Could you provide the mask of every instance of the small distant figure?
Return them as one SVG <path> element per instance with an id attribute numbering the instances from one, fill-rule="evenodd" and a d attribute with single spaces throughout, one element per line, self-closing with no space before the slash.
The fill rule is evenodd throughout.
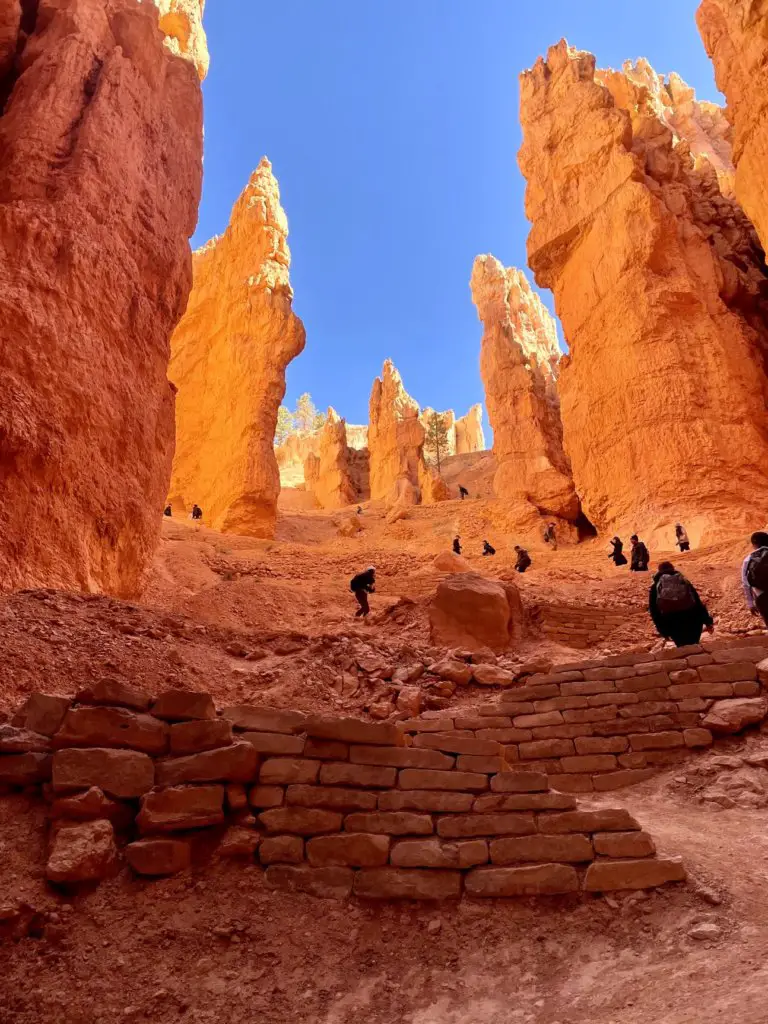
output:
<path id="1" fill-rule="evenodd" d="M 459 492 L 462 501 L 467 497 L 469 497 L 469 493 L 467 489 L 463 485 L 459 485 Z"/>
<path id="2" fill-rule="evenodd" d="M 676 543 L 679 548 L 681 553 L 686 552 L 690 550 L 690 542 L 686 531 L 682 524 L 677 523 L 675 527 L 676 539 Z"/>
<path id="3" fill-rule="evenodd" d="M 496 554 L 495 548 L 485 539 L 483 542 L 483 547 L 482 556 L 492 556 Z"/>
<path id="4" fill-rule="evenodd" d="M 742 583 L 748 607 L 753 616 L 761 615 L 768 628 L 768 532 L 759 531 L 752 534 L 750 540 L 753 550 L 744 560 L 742 567 Z"/>
<path id="5" fill-rule="evenodd" d="M 454 554 L 461 555 L 462 549 L 460 540 L 460 536 L 456 535 L 454 538 L 452 546 Z"/>
<path id="6" fill-rule="evenodd" d="M 713 619 L 701 600 L 693 584 L 675 568 L 671 562 L 665 561 L 660 563 L 649 593 L 649 612 L 659 634 L 666 639 L 671 639 L 677 648 L 699 643 L 703 629 L 712 634 L 714 627 Z"/>
<path id="7" fill-rule="evenodd" d="M 191 517 L 192 519 L 198 521 L 202 519 L 203 515 L 202 509 L 196 503 L 192 505 Z"/>
<path id="8" fill-rule="evenodd" d="M 556 532 L 554 523 L 549 523 L 545 528 L 543 536 L 544 542 L 551 545 L 553 550 L 557 550 L 557 543 Z"/>
<path id="9" fill-rule="evenodd" d="M 517 552 L 517 559 L 514 569 L 519 573 L 524 573 L 532 564 L 530 556 L 527 550 L 515 544 L 514 550 Z"/>
<path id="10" fill-rule="evenodd" d="M 356 511 L 357 515 L 362 515 L 363 511 L 362 507 L 360 506 L 359 505 Z"/>
<path id="11" fill-rule="evenodd" d="M 165 508 L 163 513 L 165 517 L 171 517 L 172 515 L 172 507 L 169 503 Z"/>
<path id="12" fill-rule="evenodd" d="M 626 565 L 628 560 L 623 553 L 623 543 L 617 535 L 609 542 L 612 546 L 612 551 L 609 553 L 608 558 L 613 560 L 615 565 L 618 566 Z"/>
<path id="13" fill-rule="evenodd" d="M 368 599 L 368 594 L 375 593 L 375 566 L 369 566 L 365 571 L 360 573 L 353 578 L 350 583 L 350 587 L 360 607 L 355 614 L 355 618 L 361 617 L 366 618 L 370 611 Z"/>
<path id="14" fill-rule="evenodd" d="M 631 554 L 630 571 L 634 571 L 647 572 L 650 558 L 648 550 L 644 542 L 640 541 L 636 534 L 630 537 L 632 547 Z"/>

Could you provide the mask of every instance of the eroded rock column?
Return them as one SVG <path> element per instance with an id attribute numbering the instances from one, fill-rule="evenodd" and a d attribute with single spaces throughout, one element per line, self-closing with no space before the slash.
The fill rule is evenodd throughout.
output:
<path id="1" fill-rule="evenodd" d="M 320 432 L 319 456 L 310 455 L 305 464 L 305 477 L 307 489 L 311 490 L 321 508 L 328 509 L 340 508 L 350 505 L 359 499 L 361 493 L 355 483 L 351 452 L 348 444 L 345 420 L 339 417 L 334 408 L 329 408 L 324 426 Z"/>
<path id="2" fill-rule="evenodd" d="M 400 375 L 389 359 L 384 364 L 382 376 L 374 381 L 370 400 L 368 442 L 370 457 L 370 486 L 372 499 L 415 504 L 420 500 L 419 472 L 424 472 L 423 452 L 424 428 L 421 422 L 419 405 L 405 390 Z"/>
<path id="3" fill-rule="evenodd" d="M 480 404 L 473 405 L 466 415 L 456 420 L 456 454 L 466 454 L 485 450 L 486 444 L 482 423 L 483 419 L 483 410 Z"/>

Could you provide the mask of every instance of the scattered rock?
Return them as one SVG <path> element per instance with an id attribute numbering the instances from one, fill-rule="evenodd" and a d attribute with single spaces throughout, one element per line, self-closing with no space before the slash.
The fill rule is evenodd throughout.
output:
<path id="1" fill-rule="evenodd" d="M 748 726 L 762 722 L 768 715 L 768 698 L 764 697 L 757 698 L 731 699 L 718 701 L 704 717 L 701 724 L 705 728 L 718 735 L 739 733 Z"/>
<path id="2" fill-rule="evenodd" d="M 118 859 L 113 826 L 109 821 L 101 819 L 77 824 L 64 823 L 55 831 L 46 867 L 46 876 L 49 881 L 57 883 L 77 883 L 101 880 L 109 875 Z"/>
<path id="3" fill-rule="evenodd" d="M 690 938 L 700 941 L 714 941 L 718 939 L 722 936 L 722 928 L 718 925 L 712 922 L 702 922 L 691 928 L 687 933 Z"/>

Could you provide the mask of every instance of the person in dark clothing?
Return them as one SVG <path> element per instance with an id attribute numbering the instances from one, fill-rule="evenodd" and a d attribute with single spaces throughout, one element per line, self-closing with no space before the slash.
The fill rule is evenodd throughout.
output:
<path id="1" fill-rule="evenodd" d="M 460 537 L 457 535 L 454 539 L 452 544 L 453 552 L 458 555 L 461 555 L 462 550 L 460 541 Z"/>
<path id="2" fill-rule="evenodd" d="M 648 571 L 648 566 L 650 559 L 649 553 L 645 544 L 639 540 L 638 535 L 632 535 L 631 540 L 632 548 L 631 555 L 630 570 L 643 572 Z"/>
<path id="3" fill-rule="evenodd" d="M 617 535 L 609 542 L 612 546 L 612 551 L 609 553 L 608 558 L 613 560 L 616 566 L 627 565 L 627 559 L 623 552 L 623 543 Z"/>
<path id="4" fill-rule="evenodd" d="M 462 501 L 465 497 L 469 497 L 469 493 L 467 489 L 463 486 L 459 484 L 459 492 Z"/>
<path id="5" fill-rule="evenodd" d="M 197 504 L 193 504 L 192 509 L 191 515 L 193 520 L 201 520 L 203 516 L 202 510 Z"/>
<path id="6" fill-rule="evenodd" d="M 365 571 L 356 575 L 350 582 L 350 587 L 360 607 L 355 614 L 355 617 L 366 617 L 370 611 L 368 599 L 368 593 L 375 593 L 375 566 L 369 566 Z"/>
<path id="7" fill-rule="evenodd" d="M 517 553 L 517 558 L 514 570 L 520 573 L 524 573 L 532 564 L 529 552 L 516 544 L 514 549 Z"/>
<path id="8" fill-rule="evenodd" d="M 752 534 L 750 541 L 754 550 L 744 558 L 742 566 L 742 584 L 748 608 L 753 616 L 761 616 L 768 628 L 768 533 L 759 531 Z"/>
<path id="9" fill-rule="evenodd" d="M 361 506 L 358 506 L 357 511 L 356 509 L 357 515 L 361 515 L 363 512 L 363 510 Z"/>
<path id="10" fill-rule="evenodd" d="M 167 517 L 171 517 L 172 515 L 172 506 L 169 504 L 165 507 L 164 512 L 164 516 Z"/>
<path id="11" fill-rule="evenodd" d="M 552 545 L 553 550 L 557 550 L 557 541 L 555 527 L 555 523 L 549 523 L 545 528 L 543 536 L 544 542 Z"/>
<path id="12" fill-rule="evenodd" d="M 675 527 L 676 543 L 679 548 L 681 553 L 686 552 L 690 550 L 690 542 L 686 531 L 682 524 L 677 523 Z"/>
<path id="13" fill-rule="evenodd" d="M 491 556 L 495 555 L 496 551 L 494 547 L 492 547 L 488 541 L 484 539 L 483 544 L 483 550 L 482 552 L 483 556 Z"/>
<path id="14" fill-rule="evenodd" d="M 649 592 L 649 613 L 659 634 L 666 639 L 671 639 L 677 648 L 699 643 L 703 629 L 711 633 L 714 627 L 713 619 L 690 581 L 675 569 L 671 562 L 665 561 L 660 563 Z"/>

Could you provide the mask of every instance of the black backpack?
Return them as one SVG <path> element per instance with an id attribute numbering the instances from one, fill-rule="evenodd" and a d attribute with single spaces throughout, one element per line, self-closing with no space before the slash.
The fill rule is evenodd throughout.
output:
<path id="1" fill-rule="evenodd" d="M 691 585 L 686 578 L 679 573 L 669 574 L 669 573 L 661 576 L 656 585 L 657 605 L 660 612 L 664 614 L 687 611 L 693 608 L 696 603 Z"/>
<path id="2" fill-rule="evenodd" d="M 758 589 L 762 591 L 768 591 L 768 547 L 764 547 L 755 551 L 751 556 L 747 566 L 747 581 L 750 587 Z"/>

